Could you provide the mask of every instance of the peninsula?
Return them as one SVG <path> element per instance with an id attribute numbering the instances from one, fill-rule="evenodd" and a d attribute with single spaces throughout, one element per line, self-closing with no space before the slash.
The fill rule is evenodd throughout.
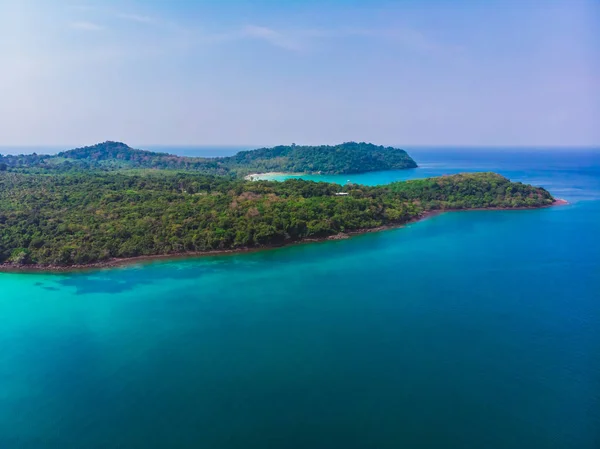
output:
<path id="1" fill-rule="evenodd" d="M 240 175 L 249 171 L 320 171 L 328 173 L 347 173 L 364 169 L 404 168 L 416 165 L 404 151 L 365 144 L 345 144 L 334 147 L 278 147 L 241 153 L 230 158 L 209 159 L 187 158 L 133 150 L 120 144 L 108 143 L 51 156 L 5 156 L 0 161 L 0 269 L 39 269 L 46 270 L 113 265 L 132 258 L 241 251 L 330 238 L 405 224 L 437 211 L 480 209 L 513 209 L 551 206 L 556 200 L 545 189 L 515 182 L 493 173 L 472 173 L 394 183 L 378 186 L 346 185 L 291 179 L 284 182 L 244 180 Z"/>

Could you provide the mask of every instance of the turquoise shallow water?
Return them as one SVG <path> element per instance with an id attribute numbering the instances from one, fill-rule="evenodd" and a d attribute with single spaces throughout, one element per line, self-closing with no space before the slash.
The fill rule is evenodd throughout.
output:
<path id="1" fill-rule="evenodd" d="M 362 183 L 387 182 L 393 178 L 490 169 L 523 181 L 541 184 L 572 203 L 567 206 L 531 211 L 458 212 L 445 214 L 399 229 L 339 241 L 302 245 L 258 253 L 165 262 L 78 274 L 0 274 L 0 448 L 263 448 L 267 447 L 312 448 L 484 447 L 489 448 L 600 448 L 600 153 L 588 151 L 480 153 L 427 149 L 410 153 L 424 166 L 411 173 L 395 172 L 361 175 Z"/>

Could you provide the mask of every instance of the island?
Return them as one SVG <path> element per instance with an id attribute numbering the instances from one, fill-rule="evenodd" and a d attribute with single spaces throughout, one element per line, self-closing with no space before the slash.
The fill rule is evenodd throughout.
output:
<path id="1" fill-rule="evenodd" d="M 250 173 L 289 172 L 335 174 L 352 174 L 373 171 L 406 169 L 418 167 L 415 161 L 402 149 L 379 146 L 368 143 L 349 142 L 332 146 L 302 146 L 293 144 L 289 146 L 280 146 L 240 152 L 233 156 L 209 158 L 186 157 L 135 149 L 123 143 L 108 141 L 103 143 L 62 152 L 56 155 L 0 155 L 0 170 L 24 171 L 42 173 L 61 173 L 82 170 L 106 171 L 140 169 L 171 170 L 181 170 L 205 174 L 236 177 L 242 177 Z"/>
<path id="2" fill-rule="evenodd" d="M 555 200 L 546 189 L 511 181 L 496 173 L 471 173 L 399 182 L 378 186 L 348 185 L 292 179 L 284 181 L 247 181 L 240 174 L 259 170 L 319 171 L 329 173 L 344 173 L 360 169 L 359 161 L 364 161 L 367 169 L 415 166 L 406 152 L 365 144 L 346 144 L 335 147 L 278 147 L 241 153 L 230 158 L 209 159 L 185 158 L 141 151 L 110 144 L 69 151 L 55 156 L 6 156 L 1 159 L 0 182 L 0 269 L 57 270 L 115 265 L 142 258 L 192 255 L 254 250 L 301 242 L 342 238 L 358 233 L 400 226 L 438 212 L 459 210 L 540 208 L 555 205 Z"/>

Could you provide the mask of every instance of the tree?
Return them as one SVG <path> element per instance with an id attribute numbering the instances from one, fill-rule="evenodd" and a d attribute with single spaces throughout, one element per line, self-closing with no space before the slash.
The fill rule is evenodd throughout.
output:
<path id="1" fill-rule="evenodd" d="M 8 261 L 15 264 L 23 265 L 21 264 L 27 264 L 31 262 L 31 254 L 29 250 L 25 248 L 18 248 L 13 250 L 11 255 Z"/>

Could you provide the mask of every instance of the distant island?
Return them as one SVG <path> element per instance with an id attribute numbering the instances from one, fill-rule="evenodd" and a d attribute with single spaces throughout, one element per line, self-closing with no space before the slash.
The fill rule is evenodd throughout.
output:
<path id="1" fill-rule="evenodd" d="M 123 144 L 108 142 L 103 144 L 65 152 L 55 156 L 3 156 L 0 162 L 0 269 L 54 270 L 115 265 L 131 259 L 238 251 L 278 246 L 298 242 L 347 237 L 352 234 L 402 225 L 438 211 L 480 209 L 513 209 L 551 206 L 555 201 L 546 189 L 513 182 L 495 173 L 474 173 L 398 182 L 380 186 L 346 185 L 300 180 L 248 182 L 238 175 L 250 172 L 279 171 L 342 173 L 417 166 L 403 150 L 351 143 L 332 147 L 278 147 L 239 153 L 234 157 L 213 159 L 185 158 L 131 149 Z"/>
<path id="2" fill-rule="evenodd" d="M 280 146 L 240 152 L 233 156 L 210 158 L 186 157 L 134 149 L 123 143 L 109 141 L 95 145 L 71 150 L 54 155 L 0 155 L 0 170 L 21 171 L 44 173 L 60 173 L 84 170 L 105 171 L 136 169 L 171 170 L 181 170 L 205 174 L 236 177 L 242 177 L 250 173 L 287 172 L 336 174 L 350 174 L 374 171 L 404 169 L 418 167 L 415 162 L 404 150 L 365 143 L 349 142 L 332 146 L 302 146 L 293 144 L 289 146 Z"/>

